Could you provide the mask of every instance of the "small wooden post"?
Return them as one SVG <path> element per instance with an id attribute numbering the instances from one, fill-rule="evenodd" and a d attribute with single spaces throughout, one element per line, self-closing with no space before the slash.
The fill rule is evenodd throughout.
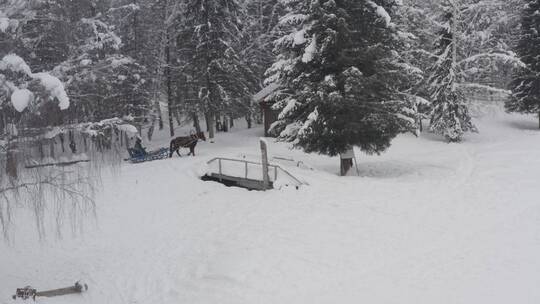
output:
<path id="1" fill-rule="evenodd" d="M 263 181 L 263 185 L 264 189 L 262 190 L 266 190 L 269 189 L 269 185 L 268 164 L 268 160 L 267 145 L 265 140 L 264 139 L 260 139 L 260 143 L 262 158 L 262 163 Z"/>

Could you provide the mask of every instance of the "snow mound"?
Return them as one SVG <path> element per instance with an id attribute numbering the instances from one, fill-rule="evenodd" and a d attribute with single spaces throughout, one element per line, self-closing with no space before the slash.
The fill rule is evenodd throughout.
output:
<path id="1" fill-rule="evenodd" d="M 46 90 L 52 98 L 56 98 L 59 102 L 59 106 L 61 110 L 66 110 L 70 105 L 70 101 L 63 84 L 59 79 L 45 72 L 37 73 L 33 73 L 27 63 L 20 57 L 14 54 L 5 55 L 0 62 L 0 70 L 10 70 L 14 72 L 21 72 L 36 80 L 39 80 L 41 84 Z M 21 98 L 23 93 L 17 93 L 16 97 Z M 23 105 L 21 102 L 18 106 Z M 13 90 L 17 92 L 17 89 Z"/>
<path id="2" fill-rule="evenodd" d="M 11 97 L 11 101 L 14 108 L 19 112 L 23 112 L 34 99 L 34 96 L 32 92 L 27 89 L 17 89 L 12 93 Z"/>
<path id="3" fill-rule="evenodd" d="M 387 27 L 391 25 L 391 18 L 387 11 L 381 6 L 371 1 L 368 1 L 368 2 L 375 10 L 375 11 L 380 18 L 385 21 L 385 23 Z"/>
<path id="4" fill-rule="evenodd" d="M 30 68 L 22 58 L 14 54 L 9 54 L 5 56 L 4 56 L 0 62 L 0 70 L 10 70 L 14 72 L 21 72 L 27 74 L 27 75 L 31 75 L 32 73 Z"/>
<path id="5" fill-rule="evenodd" d="M 9 19 L 5 17 L 1 17 L 0 15 L 0 32 L 6 32 L 10 24 L 9 21 Z"/>
<path id="6" fill-rule="evenodd" d="M 47 73 L 36 73 L 31 75 L 34 79 L 38 79 L 45 88 L 53 98 L 56 98 L 59 102 L 59 106 L 61 110 L 65 110 L 69 108 L 70 104 L 70 101 L 65 90 L 62 82 L 57 78 Z"/>
<path id="7" fill-rule="evenodd" d="M 316 52 L 317 44 L 316 39 L 316 35 L 313 35 L 313 36 L 310 43 L 306 48 L 303 55 L 302 60 L 302 62 L 307 63 L 311 62 L 314 58 L 314 56 Z"/>

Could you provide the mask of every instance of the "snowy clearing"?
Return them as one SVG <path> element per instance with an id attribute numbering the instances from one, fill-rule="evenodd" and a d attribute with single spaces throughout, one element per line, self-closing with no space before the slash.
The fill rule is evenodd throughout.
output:
<path id="1" fill-rule="evenodd" d="M 197 179 L 206 161 L 214 157 L 257 158 L 259 129 L 237 131 L 219 136 L 214 144 L 200 142 L 195 158 L 185 157 L 134 165 L 125 163 L 119 172 L 105 175 L 103 192 L 97 198 L 97 218 L 87 218 L 84 233 L 58 240 L 52 235 L 38 247 L 31 216 L 19 210 L 11 244 L 0 243 L 0 303 L 12 303 L 11 296 L 17 288 L 30 284 L 40 290 L 67 286 L 82 278 L 89 284 L 89 291 L 83 294 L 49 299 L 37 299 L 38 303 L 424 303 L 538 303 L 540 299 L 540 157 L 540 133 L 534 117 L 502 116 L 477 121 L 481 134 L 468 135 L 463 144 L 448 144 L 427 133 L 418 139 L 410 135 L 400 136 L 382 157 L 358 155 L 361 177 L 337 177 L 338 159 L 292 151 L 285 144 L 269 141 L 269 155 L 292 158 L 303 166 L 287 166 L 287 161 L 278 162 L 310 185 L 299 190 L 287 189 L 264 192 L 254 192 Z"/>

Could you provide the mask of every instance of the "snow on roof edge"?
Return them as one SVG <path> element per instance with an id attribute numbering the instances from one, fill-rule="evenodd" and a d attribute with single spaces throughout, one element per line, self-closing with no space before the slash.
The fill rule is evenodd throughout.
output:
<path id="1" fill-rule="evenodd" d="M 274 92 L 278 89 L 279 89 L 280 85 L 276 83 L 271 83 L 260 91 L 257 94 L 253 95 L 253 100 L 257 102 L 259 102 L 263 100 L 266 97 Z"/>

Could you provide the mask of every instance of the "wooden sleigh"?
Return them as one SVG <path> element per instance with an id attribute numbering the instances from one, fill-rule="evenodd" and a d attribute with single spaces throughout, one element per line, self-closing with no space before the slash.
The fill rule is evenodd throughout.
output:
<path id="1" fill-rule="evenodd" d="M 128 151 L 130 158 L 124 160 L 129 161 L 132 163 L 139 163 L 151 161 L 168 158 L 169 154 L 169 149 L 167 148 L 162 148 L 157 150 L 144 153 L 137 152 L 137 151 L 129 147 Z"/>

